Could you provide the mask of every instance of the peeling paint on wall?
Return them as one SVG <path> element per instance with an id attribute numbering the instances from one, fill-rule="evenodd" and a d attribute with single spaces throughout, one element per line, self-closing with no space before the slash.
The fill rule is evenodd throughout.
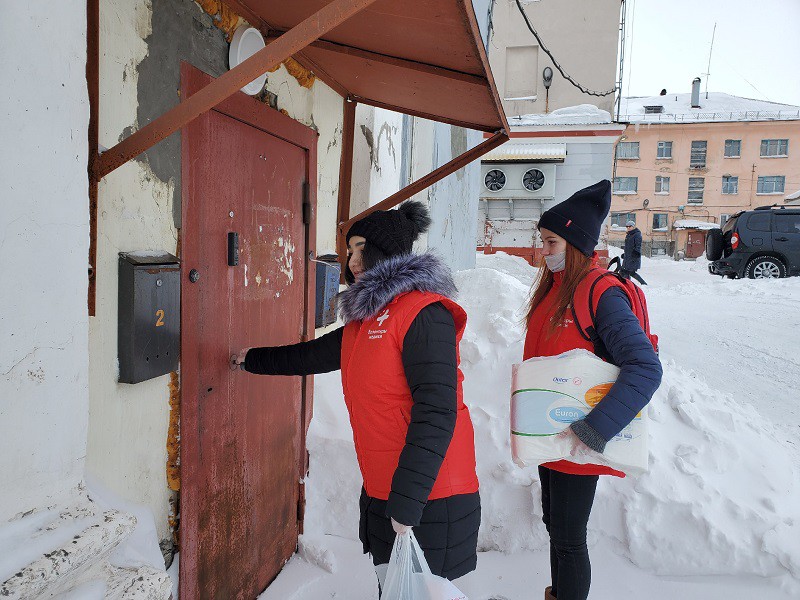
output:
<path id="1" fill-rule="evenodd" d="M 294 279 L 293 262 L 293 257 L 295 250 L 295 245 L 290 238 L 285 240 L 282 236 L 277 239 L 277 246 L 282 249 L 282 253 L 279 257 L 278 264 L 278 270 L 286 276 L 290 285 L 292 284 Z M 276 295 L 279 296 L 280 292 Z"/>
<path id="2" fill-rule="evenodd" d="M 388 152 L 392 159 L 394 168 L 397 169 L 397 158 L 393 138 L 397 134 L 398 128 L 388 123 L 383 123 L 379 131 L 377 142 L 376 141 L 375 155 L 380 157 L 380 151 L 381 139 L 385 137 L 388 144 Z M 375 169 L 380 170 L 377 164 Z"/>
<path id="3" fill-rule="evenodd" d="M 361 125 L 360 128 L 367 144 L 369 151 L 370 158 L 369 162 L 376 171 L 376 172 L 380 172 L 380 166 L 376 160 L 376 156 L 373 132 L 370 128 L 365 125 Z"/>

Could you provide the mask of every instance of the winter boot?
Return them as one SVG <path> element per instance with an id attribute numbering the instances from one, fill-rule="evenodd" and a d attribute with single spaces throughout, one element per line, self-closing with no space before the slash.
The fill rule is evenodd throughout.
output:
<path id="1" fill-rule="evenodd" d="M 556 597 L 552 595 L 551 591 L 552 587 L 548 586 L 545 590 L 545 594 L 544 596 L 545 600 L 556 600 Z"/>

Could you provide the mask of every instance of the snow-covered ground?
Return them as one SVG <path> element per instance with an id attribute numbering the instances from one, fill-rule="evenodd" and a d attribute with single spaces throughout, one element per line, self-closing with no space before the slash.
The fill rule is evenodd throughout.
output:
<path id="1" fill-rule="evenodd" d="M 800 419 L 795 397 L 800 371 L 796 333 L 800 319 L 800 278 L 776 281 L 728 281 L 709 275 L 704 262 L 643 261 L 653 329 L 661 337 L 665 379 L 651 406 L 651 472 L 636 479 L 602 478 L 590 525 L 590 550 L 593 562 L 593 599 L 645 594 L 653 599 L 722 600 L 765 598 L 778 600 L 800 597 Z M 513 466 L 509 449 L 508 399 L 511 364 L 522 357 L 522 311 L 535 270 L 518 258 L 501 255 L 479 256 L 477 268 L 457 274 L 457 282 L 470 322 L 462 344 L 465 393 L 475 425 L 483 510 L 478 570 L 457 583 L 472 600 L 537 598 L 548 583 L 549 571 L 546 534 L 541 523 L 540 492 L 534 471 Z M 357 542 L 358 498 L 360 483 L 338 373 L 316 377 L 315 414 L 308 439 L 311 456 L 306 527 L 298 553 L 260 600 L 342 599 L 357 600 L 378 598 L 372 566 Z"/>

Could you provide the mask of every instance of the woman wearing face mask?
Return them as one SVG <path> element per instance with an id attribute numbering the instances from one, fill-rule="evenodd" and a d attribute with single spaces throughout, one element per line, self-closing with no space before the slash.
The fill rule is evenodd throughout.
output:
<path id="1" fill-rule="evenodd" d="M 233 359 L 248 372 L 265 375 L 305 375 L 341 370 L 344 394 L 351 421 L 356 452 L 363 479 L 361 495 L 359 532 L 365 553 L 370 553 L 382 584 L 396 533 L 403 533 L 412 527 L 433 573 L 453 580 L 475 569 L 480 510 L 472 421 L 463 399 L 458 346 L 466 324 L 466 312 L 452 300 L 456 291 L 450 272 L 433 254 L 411 254 L 412 244 L 431 225 L 427 209 L 420 202 L 407 202 L 395 210 L 376 212 L 353 224 L 347 235 L 349 257 L 344 275 L 350 287 L 339 295 L 339 310 L 345 326 L 312 341 L 288 346 L 245 349 Z"/>
<path id="2" fill-rule="evenodd" d="M 543 243 L 544 265 L 533 288 L 528 312 L 524 359 L 553 356 L 575 349 L 595 350 L 592 343 L 584 339 L 574 321 L 571 305 L 579 284 L 594 270 L 599 269 L 595 251 L 602 224 L 609 211 L 611 199 L 611 183 L 605 179 L 576 193 L 568 199 L 543 213 L 538 225 Z M 651 342 L 633 312 L 627 295 L 614 277 L 604 277 L 611 282 L 599 298 L 595 311 L 596 331 L 612 361 L 621 371 L 610 392 L 582 419 L 575 422 L 561 434 L 569 439 L 572 447 L 571 455 L 602 453 L 607 442 L 632 421 L 650 400 L 660 384 L 662 373 L 660 362 Z M 602 465 L 577 463 L 561 460 L 540 465 L 539 470 L 542 488 L 543 520 L 550 537 L 551 585 L 545 592 L 545 600 L 584 600 L 588 597 L 591 573 L 586 537 L 588 520 L 593 502 L 599 475 L 625 476 L 620 472 Z"/>

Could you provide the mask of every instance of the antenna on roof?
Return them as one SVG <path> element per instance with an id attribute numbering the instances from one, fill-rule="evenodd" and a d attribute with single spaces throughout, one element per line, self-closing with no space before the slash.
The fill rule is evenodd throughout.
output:
<path id="1" fill-rule="evenodd" d="M 708 63 L 707 72 L 702 74 L 706 75 L 706 85 L 705 98 L 708 99 L 708 83 L 710 76 L 710 65 L 712 56 L 715 34 L 717 23 L 715 22 L 712 34 L 712 38 L 710 47 Z"/>

